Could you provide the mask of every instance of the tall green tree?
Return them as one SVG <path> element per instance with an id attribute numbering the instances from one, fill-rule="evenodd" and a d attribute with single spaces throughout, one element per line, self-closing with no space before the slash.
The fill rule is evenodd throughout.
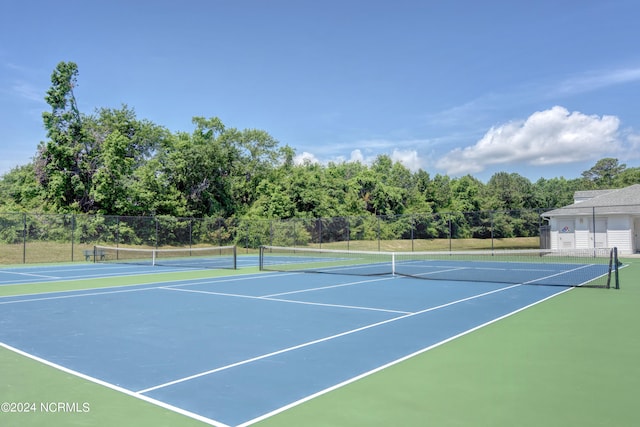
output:
<path id="1" fill-rule="evenodd" d="M 432 204 L 434 212 L 445 212 L 450 211 L 453 197 L 451 189 L 451 178 L 446 175 L 436 174 L 432 180 L 428 181 L 425 193 L 426 201 Z"/>
<path id="2" fill-rule="evenodd" d="M 456 179 L 451 182 L 452 202 L 450 207 L 452 211 L 459 212 L 471 212 L 481 210 L 482 201 L 481 200 L 482 191 L 484 186 L 482 182 L 470 175 L 466 175 Z"/>
<path id="3" fill-rule="evenodd" d="M 170 136 L 167 130 L 146 120 L 138 120 L 133 110 L 124 105 L 119 109 L 101 108 L 95 116 L 85 117 L 84 125 L 92 143 L 92 156 L 94 160 L 90 176 L 90 195 L 94 201 L 94 210 L 99 213 L 106 214 L 132 215 L 147 214 L 151 211 L 147 206 L 141 205 L 134 190 L 137 169 L 141 167 L 151 158 L 152 154 L 162 147 L 162 142 Z"/>
<path id="4" fill-rule="evenodd" d="M 357 190 L 364 209 L 370 214 L 387 216 L 396 215 L 404 213 L 404 207 L 402 202 L 405 196 L 405 189 L 394 187 L 386 183 L 387 179 L 382 177 L 384 176 L 380 168 L 370 168 L 362 171 L 353 181 L 353 185 Z"/>
<path id="5" fill-rule="evenodd" d="M 248 207 L 254 201 L 257 187 L 268 171 L 286 155 L 286 150 L 278 150 L 276 141 L 264 131 L 227 128 L 219 118 L 194 117 L 193 122 L 196 127 L 192 134 L 177 133 L 157 156 L 158 164 L 162 165 L 162 173 L 168 177 L 169 181 L 185 199 L 189 216 L 217 216 L 226 217 L 249 211 Z"/>
<path id="6" fill-rule="evenodd" d="M 25 165 L 19 166 L 11 170 L 0 178 L 0 211 L 7 212 L 19 212 L 24 210 L 33 211 L 42 211 L 42 200 L 40 187 L 36 181 L 35 176 L 33 162 Z"/>
<path id="7" fill-rule="evenodd" d="M 239 158 L 233 168 L 233 172 L 228 178 L 231 184 L 232 210 L 235 215 L 242 215 L 247 212 L 249 208 L 258 196 L 257 187 L 262 180 L 269 175 L 270 171 L 281 164 L 291 164 L 293 157 L 293 151 L 289 146 L 280 147 L 278 142 L 267 131 L 255 129 L 245 129 L 236 133 L 232 133 L 237 140 L 231 142 L 237 145 Z"/>
<path id="8" fill-rule="evenodd" d="M 618 177 L 626 168 L 626 164 L 620 164 L 616 158 L 605 158 L 598 160 L 594 166 L 581 174 L 583 178 L 594 185 L 595 187 L 601 189 L 613 187 L 615 181 Z"/>
<path id="9" fill-rule="evenodd" d="M 632 168 L 627 168 L 618 174 L 614 180 L 613 185 L 616 187 L 624 187 L 636 184 L 640 184 L 640 167 L 636 167 Z"/>
<path id="10" fill-rule="evenodd" d="M 581 190 L 584 185 L 583 179 L 573 179 L 569 180 L 563 177 L 546 179 L 541 178 L 533 185 L 536 203 L 537 207 L 544 209 L 549 208 L 557 208 L 568 205 L 573 203 L 574 195 L 575 191 Z"/>
<path id="11" fill-rule="evenodd" d="M 485 201 L 484 209 L 489 210 L 515 210 L 536 208 L 536 206 L 532 183 L 526 178 L 516 173 L 498 172 L 492 176 L 485 187 L 485 192 L 482 199 Z"/>
<path id="12" fill-rule="evenodd" d="M 40 143 L 35 163 L 37 179 L 44 189 L 45 200 L 57 211 L 77 211 L 86 212 L 92 210 L 93 202 L 89 194 L 89 173 L 92 168 L 91 143 L 83 129 L 82 116 L 77 105 L 73 89 L 77 86 L 78 66 L 72 62 L 60 62 L 50 77 L 52 85 L 47 92 L 45 99 L 52 111 L 43 113 L 44 124 L 49 141 Z"/>

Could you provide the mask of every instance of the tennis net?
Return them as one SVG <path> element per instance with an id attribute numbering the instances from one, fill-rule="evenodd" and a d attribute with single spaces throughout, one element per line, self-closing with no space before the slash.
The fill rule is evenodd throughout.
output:
<path id="1" fill-rule="evenodd" d="M 504 250 L 444 252 L 387 252 L 359 251 L 263 246 L 260 250 L 260 270 L 267 271 L 309 272 L 360 275 L 395 275 L 437 280 L 504 283 L 576 287 L 619 287 L 617 249 L 597 248 L 581 250 Z"/>
<path id="2" fill-rule="evenodd" d="M 236 269 L 237 263 L 236 246 L 230 246 L 182 248 L 160 249 L 134 248 L 102 246 L 94 246 L 93 257 L 93 262 L 114 263 L 125 263 L 141 265 L 181 267 L 190 268 Z"/>

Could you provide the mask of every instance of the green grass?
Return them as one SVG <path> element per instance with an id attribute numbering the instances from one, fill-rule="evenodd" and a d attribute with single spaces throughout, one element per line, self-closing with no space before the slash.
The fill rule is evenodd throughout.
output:
<path id="1" fill-rule="evenodd" d="M 534 249 L 540 247 L 540 241 L 539 237 L 522 237 L 520 238 L 490 239 L 439 239 L 391 240 L 357 240 L 316 244 L 310 244 L 309 247 L 320 247 L 326 249 L 344 249 L 374 251 L 434 251 L 463 250 L 490 249 Z"/>
<path id="2" fill-rule="evenodd" d="M 640 381 L 640 259 L 633 259 L 628 268 L 621 270 L 622 290 L 581 289 L 573 290 L 396 365 L 274 416 L 255 425 L 261 427 L 335 426 L 353 427 L 390 426 L 548 426 L 603 426 L 630 427 L 638 424 L 636 396 Z M 91 411 L 84 413 L 62 414 L 0 414 L 0 426 L 163 426 L 188 427 L 204 424 L 129 396 L 46 366 L 0 347 L 0 401 L 30 402 L 37 401 L 89 402 Z M 76 282 L 44 285 L 80 289 L 88 284 Z M 154 280 L 149 275 L 135 278 L 121 278 L 123 285 L 129 280 Z M 30 286 L 20 285 L 26 291 Z"/>

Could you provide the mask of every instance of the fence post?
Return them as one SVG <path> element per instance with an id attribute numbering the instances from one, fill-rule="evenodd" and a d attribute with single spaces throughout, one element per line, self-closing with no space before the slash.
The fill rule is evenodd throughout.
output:
<path id="1" fill-rule="evenodd" d="M 415 215 L 411 215 L 411 247 L 412 253 L 414 250 L 414 237 L 415 219 Z"/>
<path id="2" fill-rule="evenodd" d="M 593 206 L 592 209 L 592 218 L 593 236 L 592 234 L 593 240 L 593 245 L 594 249 L 597 247 L 596 242 L 596 223 L 595 210 L 595 206 Z"/>
<path id="3" fill-rule="evenodd" d="M 494 248 L 494 211 L 490 211 L 490 225 L 491 245 L 491 249 L 493 252 Z"/>
<path id="4" fill-rule="evenodd" d="M 248 253 L 249 245 L 248 241 L 249 237 L 249 231 L 250 233 L 249 226 L 249 222 L 247 221 L 245 221 L 246 226 L 245 229 L 245 252 Z"/>
<path id="5" fill-rule="evenodd" d="M 158 249 L 158 247 L 159 239 L 158 241 L 159 235 L 159 224 L 157 216 L 154 214 L 153 218 L 155 223 L 155 248 Z"/>
<path id="6" fill-rule="evenodd" d="M 452 226 L 451 213 L 448 213 L 448 225 L 449 243 L 449 252 L 453 251 L 452 250 Z"/>
<path id="7" fill-rule="evenodd" d="M 75 244 L 74 246 L 75 240 L 75 227 L 76 223 L 75 219 L 76 215 L 72 213 L 71 220 L 71 260 L 73 263 L 74 259 L 74 250 Z"/>
<path id="8" fill-rule="evenodd" d="M 26 213 L 23 213 L 23 257 L 22 255 L 23 260 L 23 264 L 27 263 L 26 262 L 26 251 L 27 231 L 27 220 Z"/>

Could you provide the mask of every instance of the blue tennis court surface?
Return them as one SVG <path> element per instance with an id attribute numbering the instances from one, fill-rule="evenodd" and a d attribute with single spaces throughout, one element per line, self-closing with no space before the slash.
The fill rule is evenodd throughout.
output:
<path id="1" fill-rule="evenodd" d="M 423 280 L 391 276 L 367 277 L 298 273 L 267 273 L 66 292 L 0 297 L 0 343 L 140 397 L 157 402 L 217 426 L 249 425 L 280 410 L 437 345 L 567 290 L 561 287 Z M 158 268 L 111 265 L 84 265 L 76 266 L 0 269 L 0 284 L 29 282 L 138 273 L 158 272 Z"/>

